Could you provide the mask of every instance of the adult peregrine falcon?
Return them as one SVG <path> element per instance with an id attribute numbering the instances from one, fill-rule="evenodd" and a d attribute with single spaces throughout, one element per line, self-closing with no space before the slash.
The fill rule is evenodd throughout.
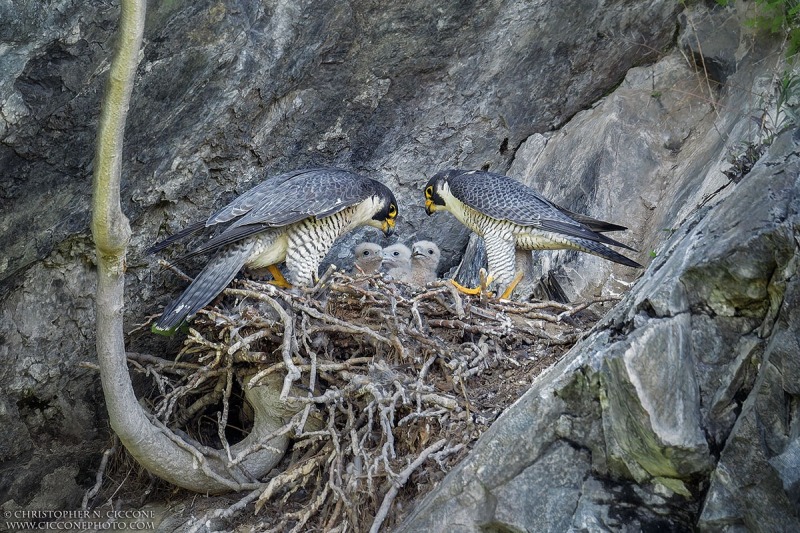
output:
<path id="1" fill-rule="evenodd" d="M 379 182 L 348 171 L 330 168 L 315 168 L 293 171 L 268 179 L 246 192 L 202 222 L 197 223 L 153 246 L 149 252 L 155 252 L 177 240 L 202 229 L 233 221 L 224 231 L 206 242 L 185 257 L 216 251 L 203 269 L 180 297 L 168 306 L 152 329 L 156 333 L 171 334 L 190 316 L 213 300 L 231 281 L 243 266 L 269 269 L 278 285 L 289 287 L 276 265 L 285 260 L 289 281 L 295 285 L 312 285 L 317 275 L 318 266 L 338 237 L 359 226 L 368 225 L 381 229 L 387 237 L 393 233 L 398 212 L 395 197 L 387 187 Z"/>
<path id="2" fill-rule="evenodd" d="M 633 249 L 604 235 L 603 232 L 623 230 L 628 228 L 568 211 L 544 198 L 532 189 L 504 175 L 482 171 L 450 169 L 436 173 L 429 181 L 424 190 L 426 211 L 429 215 L 438 210 L 448 210 L 463 224 L 483 238 L 486 246 L 490 280 L 505 290 L 500 297 L 508 298 L 521 277 L 521 272 L 515 276 L 515 250 L 572 249 L 592 254 L 631 267 L 640 268 L 642 266 L 604 245 L 610 245 Z M 478 290 L 459 287 L 465 292 L 474 293 Z"/>

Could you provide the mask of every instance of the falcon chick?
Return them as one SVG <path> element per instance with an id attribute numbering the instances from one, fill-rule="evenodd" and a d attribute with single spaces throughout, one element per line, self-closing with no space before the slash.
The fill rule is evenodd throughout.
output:
<path id="1" fill-rule="evenodd" d="M 356 276 L 361 275 L 371 274 L 377 271 L 381 265 L 382 257 L 381 253 L 382 247 L 377 244 L 369 242 L 363 242 L 356 246 L 354 252 L 355 257 L 354 266 L 351 273 Z"/>
<path id="2" fill-rule="evenodd" d="M 411 272 L 411 284 L 423 287 L 437 279 L 437 269 L 441 254 L 439 247 L 436 243 L 429 241 L 418 241 L 412 245 Z"/>
<path id="3" fill-rule="evenodd" d="M 628 228 L 569 211 L 540 196 L 537 192 L 507 176 L 483 171 L 449 169 L 437 173 L 429 181 L 424 190 L 426 211 L 428 215 L 440 210 L 450 211 L 459 221 L 484 239 L 487 255 L 490 281 L 505 289 L 500 298 L 508 298 L 523 274 L 515 274 L 515 250 L 570 249 L 589 253 L 630 267 L 643 268 L 638 264 L 604 245 L 610 245 L 633 249 L 604 235 L 603 232 L 624 230 Z M 476 293 L 481 289 L 467 289 L 456 284 L 462 292 Z"/>
<path id="4" fill-rule="evenodd" d="M 256 269 L 268 268 L 279 286 L 289 287 L 276 265 L 285 260 L 289 281 L 294 285 L 312 285 L 318 274 L 318 266 L 338 237 L 359 226 L 367 225 L 379 228 L 388 236 L 393 233 L 398 209 L 394 195 L 386 186 L 377 181 L 348 171 L 331 168 L 315 168 L 292 171 L 266 180 L 243 194 L 205 220 L 197 223 L 153 246 L 149 252 L 155 252 L 186 236 L 206 228 L 233 221 L 223 232 L 209 240 L 185 257 L 215 252 L 182 295 L 168 306 L 151 330 L 155 333 L 170 335 L 189 317 L 213 300 L 231 281 L 243 266 Z"/>
<path id="5" fill-rule="evenodd" d="M 383 259 L 380 269 L 386 276 L 395 281 L 400 281 L 406 283 L 410 283 L 411 277 L 411 251 L 407 246 L 397 243 L 383 249 L 381 252 Z"/>

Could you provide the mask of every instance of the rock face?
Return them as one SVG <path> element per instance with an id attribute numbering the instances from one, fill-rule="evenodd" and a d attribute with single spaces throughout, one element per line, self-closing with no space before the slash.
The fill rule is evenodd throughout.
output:
<path id="1" fill-rule="evenodd" d="M 446 531 L 689 530 L 696 526 L 703 530 L 789 531 L 798 529 L 798 451 L 797 372 L 800 355 L 797 342 L 798 249 L 797 230 L 800 226 L 800 129 L 781 135 L 765 158 L 728 198 L 713 207 L 697 211 L 669 241 L 649 272 L 588 338 L 574 348 L 566 359 L 536 380 L 531 389 L 483 436 L 472 453 L 416 510 L 399 531 Z"/>
<path id="2" fill-rule="evenodd" d="M 134 231 L 128 258 L 126 317 L 130 348 L 160 353 L 171 344 L 134 330 L 146 315 L 154 314 L 184 285 L 142 253 L 156 238 L 175 231 L 269 175 L 311 165 L 343 166 L 382 180 L 394 190 L 400 203 L 399 239 L 406 243 L 428 238 L 441 245 L 444 269 L 457 264 L 469 235 L 452 217 L 425 218 L 420 188 L 434 172 L 445 167 L 485 168 L 515 176 L 565 207 L 632 227 L 621 239 L 643 251 L 633 258 L 645 264 L 652 249 L 658 255 L 635 289 L 592 337 L 538 382 L 483 440 L 473 455 L 408 519 L 406 529 L 458 523 L 466 530 L 508 527 L 541 531 L 637 524 L 723 528 L 796 519 L 798 502 L 797 353 L 797 291 L 792 278 L 797 224 L 791 137 L 782 137 L 768 160 L 735 187 L 723 176 L 729 148 L 751 135 L 752 94 L 766 94 L 773 73 L 762 59 L 776 51 L 767 42 L 735 49 L 713 37 L 733 12 L 686 11 L 675 1 L 448 2 L 226 1 L 202 1 L 152 4 L 126 136 L 122 197 Z M 93 249 L 88 228 L 94 130 L 119 6 L 61 0 L 42 10 L 16 3 L 0 5 L 0 229 L 0 388 L 7 438 L 0 441 L 2 504 L 13 507 L 73 509 L 88 485 L 108 436 L 97 374 L 78 363 L 93 360 Z M 529 281 L 544 280 L 570 299 L 625 293 L 638 273 L 583 254 L 543 252 L 531 257 Z M 340 242 L 328 259 L 345 267 L 356 238 L 378 236 L 364 230 Z M 683 57 L 704 58 L 716 66 L 713 88 Z M 761 518 L 751 503 L 769 501 Z"/>
<path id="3" fill-rule="evenodd" d="M 525 164 L 523 175 L 536 174 L 540 190 L 548 191 L 562 183 L 540 170 L 559 167 L 563 176 L 570 163 L 554 154 L 587 150 L 590 160 L 629 170 L 606 181 L 606 192 L 618 186 L 642 200 L 618 208 L 635 219 L 643 219 L 670 229 L 664 243 L 648 242 L 658 252 L 647 271 L 615 309 L 564 360 L 537 379 L 530 390 L 485 433 L 469 457 L 425 498 L 397 531 L 590 531 L 697 530 L 796 531 L 800 526 L 797 387 L 800 352 L 796 305 L 800 210 L 800 130 L 794 128 L 780 136 L 760 162 L 735 188 L 723 176 L 726 138 L 757 140 L 756 135 L 746 136 L 748 116 L 728 114 L 712 117 L 700 102 L 690 113 L 678 113 L 692 81 L 676 57 L 667 56 L 653 66 L 631 70 L 622 86 L 595 107 L 580 114 L 551 138 L 532 136 L 520 150 L 533 152 L 530 163 L 518 157 L 511 169 Z M 720 106 L 747 110 L 747 96 L 733 87 L 762 83 L 752 71 L 757 55 L 742 59 L 721 94 Z M 584 267 L 579 259 L 563 268 L 574 270 L 563 287 L 592 288 L 578 275 Z M 660 192 L 642 185 L 643 177 L 664 181 Z M 622 127 L 620 116 L 640 126 Z M 613 290 L 614 273 L 602 282 Z M 626 195 L 610 194 L 611 202 Z"/>

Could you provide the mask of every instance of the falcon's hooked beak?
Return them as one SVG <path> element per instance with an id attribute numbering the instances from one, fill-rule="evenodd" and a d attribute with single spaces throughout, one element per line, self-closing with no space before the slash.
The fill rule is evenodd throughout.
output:
<path id="1" fill-rule="evenodd" d="M 437 210 L 437 206 L 433 200 L 433 187 L 429 185 L 424 191 L 425 195 L 425 206 L 426 214 L 430 216 L 432 214 Z"/>
<path id="2" fill-rule="evenodd" d="M 386 237 L 393 235 L 395 230 L 395 218 L 387 218 L 382 224 L 381 228 L 384 233 Z"/>
<path id="3" fill-rule="evenodd" d="M 425 208 L 427 215 L 431 215 L 435 212 L 437 207 L 431 199 L 426 199 L 425 206 Z"/>
<path id="4" fill-rule="evenodd" d="M 387 237 L 391 236 L 395 230 L 396 216 L 397 218 L 398 211 L 395 203 L 390 203 L 387 209 L 385 217 L 381 225 L 382 230 Z"/>

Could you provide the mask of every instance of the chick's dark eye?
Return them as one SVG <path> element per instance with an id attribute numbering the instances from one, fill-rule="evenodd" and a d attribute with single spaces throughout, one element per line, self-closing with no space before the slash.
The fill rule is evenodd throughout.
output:
<path id="1" fill-rule="evenodd" d="M 368 256 L 370 255 L 370 251 L 369 250 L 365 250 L 364 252 L 363 250 L 363 254 L 364 256 Z"/>
<path id="2" fill-rule="evenodd" d="M 400 255 L 399 252 L 396 251 L 394 252 L 393 253 L 394 256 L 398 256 Z"/>
<path id="3" fill-rule="evenodd" d="M 428 252 L 431 256 L 432 255 L 434 254 L 434 251 L 431 249 L 429 249 Z"/>

